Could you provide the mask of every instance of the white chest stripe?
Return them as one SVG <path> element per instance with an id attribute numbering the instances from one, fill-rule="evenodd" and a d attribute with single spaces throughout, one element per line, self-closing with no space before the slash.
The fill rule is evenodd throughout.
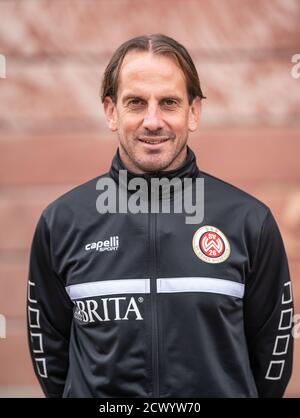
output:
<path id="1" fill-rule="evenodd" d="M 157 279 L 157 293 L 170 293 L 193 292 L 202 292 L 222 294 L 240 298 L 243 298 L 244 294 L 244 285 L 233 281 L 215 278 L 201 277 L 178 277 L 176 278 L 161 278 Z M 72 300 L 90 297 L 99 296 L 121 294 L 145 294 L 150 293 L 150 279 L 119 279 L 115 280 L 109 280 L 85 283 L 67 286 L 66 290 Z"/>
<path id="2" fill-rule="evenodd" d="M 141 294 L 150 293 L 150 279 L 118 279 L 116 280 L 109 280 L 93 282 L 77 284 L 78 285 L 71 285 L 66 287 L 66 290 L 72 300 L 95 296 L 111 295 L 120 294 L 134 294 L 136 293 Z"/>
<path id="3" fill-rule="evenodd" d="M 157 280 L 157 292 L 160 293 L 192 292 L 204 292 L 222 294 L 240 298 L 243 298 L 244 294 L 244 285 L 240 283 L 228 280 L 215 278 L 201 277 L 180 277 L 176 278 L 161 278 Z"/>

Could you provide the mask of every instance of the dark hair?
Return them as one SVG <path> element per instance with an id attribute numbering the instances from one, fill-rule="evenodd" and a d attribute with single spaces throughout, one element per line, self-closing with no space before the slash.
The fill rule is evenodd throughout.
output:
<path id="1" fill-rule="evenodd" d="M 109 96 L 115 103 L 117 98 L 118 80 L 120 71 L 124 58 L 128 52 L 133 50 L 144 51 L 148 51 L 154 54 L 168 55 L 175 59 L 184 74 L 186 79 L 189 104 L 191 104 L 194 98 L 198 96 L 202 99 L 206 98 L 203 94 L 200 85 L 198 74 L 194 64 L 188 52 L 185 47 L 173 39 L 165 35 L 159 34 L 149 35 L 136 37 L 129 40 L 120 45 L 113 55 L 105 70 L 101 88 L 101 99 L 103 103 L 106 96 Z"/>

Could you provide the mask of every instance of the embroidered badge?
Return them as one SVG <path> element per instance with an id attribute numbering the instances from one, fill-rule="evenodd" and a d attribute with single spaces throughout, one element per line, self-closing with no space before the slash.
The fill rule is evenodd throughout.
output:
<path id="1" fill-rule="evenodd" d="M 193 239 L 193 249 L 196 255 L 203 261 L 209 263 L 220 263 L 225 261 L 229 257 L 230 253 L 230 245 L 228 240 L 224 234 L 217 228 L 213 226 L 206 225 L 198 229 L 195 233 Z"/>

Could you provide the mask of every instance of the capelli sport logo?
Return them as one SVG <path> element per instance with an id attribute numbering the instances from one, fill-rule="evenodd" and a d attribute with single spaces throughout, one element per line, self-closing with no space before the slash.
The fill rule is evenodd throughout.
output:
<path id="1" fill-rule="evenodd" d="M 111 236 L 106 240 L 89 243 L 85 246 L 85 251 L 95 251 L 99 252 L 110 251 L 117 251 L 119 247 L 119 237 L 117 236 Z"/>

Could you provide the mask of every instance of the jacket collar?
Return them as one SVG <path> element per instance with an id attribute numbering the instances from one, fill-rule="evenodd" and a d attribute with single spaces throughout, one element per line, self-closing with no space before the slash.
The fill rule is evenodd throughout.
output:
<path id="1" fill-rule="evenodd" d="M 148 181 L 150 181 L 152 177 L 159 178 L 166 178 L 171 179 L 176 177 L 181 179 L 186 178 L 194 178 L 198 175 L 199 170 L 197 166 L 196 159 L 194 152 L 187 146 L 187 156 L 185 161 L 183 165 L 177 169 L 173 170 L 165 171 L 159 171 L 151 173 L 147 173 L 139 174 L 131 172 L 127 170 L 127 176 L 128 180 L 138 177 L 146 179 Z M 121 159 L 119 153 L 118 149 L 112 161 L 112 163 L 109 174 L 118 184 L 119 180 L 119 170 L 126 170 L 126 168 L 123 163 Z"/>

